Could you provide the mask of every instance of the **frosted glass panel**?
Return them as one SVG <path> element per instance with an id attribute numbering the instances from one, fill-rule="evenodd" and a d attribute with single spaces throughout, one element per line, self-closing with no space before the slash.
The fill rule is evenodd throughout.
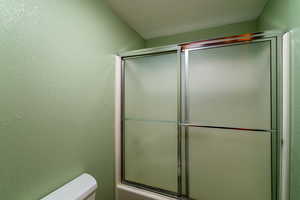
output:
<path id="1" fill-rule="evenodd" d="M 177 54 L 175 53 L 167 54 L 150 56 L 134 58 L 125 60 L 125 118 L 159 120 L 177 120 Z"/>
<path id="2" fill-rule="evenodd" d="M 271 140 L 270 133 L 262 132 L 250 132 L 244 131 L 215 129 L 197 128 L 190 128 L 189 138 L 190 168 L 190 192 L 191 198 L 201 200 L 271 200 Z"/>
<path id="3" fill-rule="evenodd" d="M 189 71 L 190 117 L 190 121 L 204 125 L 262 129 L 270 129 L 270 60 L 270 42 L 258 42 L 239 45 L 200 50 L 191 51 L 189 55 Z"/>
<path id="4" fill-rule="evenodd" d="M 125 127 L 125 179 L 134 182 L 175 192 L 177 191 L 177 128 L 176 123 L 158 123 L 139 121 L 126 121 Z"/>

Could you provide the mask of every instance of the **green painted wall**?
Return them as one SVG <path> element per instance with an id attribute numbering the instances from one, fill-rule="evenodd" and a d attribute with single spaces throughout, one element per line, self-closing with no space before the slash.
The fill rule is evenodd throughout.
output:
<path id="1" fill-rule="evenodd" d="M 272 29 L 287 30 L 291 30 L 291 74 L 291 135 L 292 139 L 291 152 L 291 200 L 300 200 L 300 88 L 300 43 L 300 0 L 270 0 L 264 9 L 263 13 L 259 19 L 259 26 L 260 30 Z"/>
<path id="2" fill-rule="evenodd" d="M 160 37 L 147 40 L 146 41 L 146 47 L 151 47 L 160 46 L 179 43 L 208 39 L 233 35 L 246 33 L 255 32 L 257 31 L 257 21 L 253 20 L 255 21 L 242 22 L 242 23 L 231 24 L 213 28 L 205 29 L 184 33 L 176 34 L 176 35 Z"/>
<path id="3" fill-rule="evenodd" d="M 95 176 L 99 182 L 98 199 L 113 200 L 114 192 L 114 158 L 113 154 L 114 110 L 114 54 L 119 51 L 140 48 L 144 46 L 144 40 L 115 16 L 102 0 L 1 0 L 0 5 L 0 191 L 1 199 L 12 200 L 35 200 L 40 198 L 83 172 L 87 172 Z"/>

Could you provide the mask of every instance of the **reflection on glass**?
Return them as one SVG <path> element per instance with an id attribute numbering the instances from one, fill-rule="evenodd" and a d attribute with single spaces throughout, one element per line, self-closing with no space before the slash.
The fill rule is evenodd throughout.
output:
<path id="1" fill-rule="evenodd" d="M 258 42 L 239 45 L 201 50 L 190 51 L 189 58 L 189 98 L 190 122 L 199 123 L 203 125 L 220 126 L 261 129 L 270 129 L 270 49 L 270 42 Z"/>
<path id="2" fill-rule="evenodd" d="M 190 165 L 189 169 L 190 173 L 190 194 L 193 199 L 221 200 L 271 200 L 271 140 L 270 133 L 264 132 L 254 132 L 231 130 L 200 128 L 189 128 L 189 141 Z"/>
<path id="3" fill-rule="evenodd" d="M 170 120 L 177 121 L 177 58 L 176 53 L 170 53 L 168 54 L 157 55 L 133 58 L 125 60 L 125 118 L 156 120 Z"/>
<path id="4" fill-rule="evenodd" d="M 131 181 L 150 186 L 159 188 L 170 191 L 177 192 L 177 128 L 176 123 L 156 123 L 141 121 L 134 121 L 128 120 L 125 124 L 125 180 Z"/>

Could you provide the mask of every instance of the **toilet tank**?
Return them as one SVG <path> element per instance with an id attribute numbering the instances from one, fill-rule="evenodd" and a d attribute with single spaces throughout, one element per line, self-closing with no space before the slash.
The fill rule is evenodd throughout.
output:
<path id="1" fill-rule="evenodd" d="M 90 175 L 85 173 L 76 178 L 70 182 L 59 188 L 53 192 L 41 199 L 42 200 L 95 200 L 95 191 L 97 187 L 97 183 L 94 177 Z"/>

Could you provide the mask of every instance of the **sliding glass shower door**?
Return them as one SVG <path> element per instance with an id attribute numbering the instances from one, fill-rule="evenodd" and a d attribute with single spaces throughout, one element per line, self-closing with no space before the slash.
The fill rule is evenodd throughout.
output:
<path id="1" fill-rule="evenodd" d="M 221 200 L 270 200 L 271 192 L 271 86 L 270 42 L 267 41 L 206 49 L 187 50 L 185 59 L 187 67 L 186 93 L 187 115 L 186 123 L 187 129 L 188 161 L 189 183 L 189 196 L 194 199 Z"/>
<path id="2" fill-rule="evenodd" d="M 123 183 L 144 189 L 175 197 L 183 197 L 188 199 L 207 200 L 277 200 L 278 151 L 279 147 L 278 117 L 277 113 L 278 105 L 278 77 L 277 48 L 276 37 L 254 38 L 250 35 L 248 40 L 233 39 L 228 41 L 181 45 L 172 50 L 126 57 L 122 58 L 122 179 Z"/>
<path id="3" fill-rule="evenodd" d="M 141 186 L 146 186 L 171 192 L 177 194 L 177 97 L 177 68 L 176 70 L 177 61 L 176 52 L 150 56 L 129 58 L 125 60 L 124 77 L 124 89 L 125 93 L 124 100 L 125 105 L 124 112 L 124 178 L 127 182 L 137 184 Z"/>

